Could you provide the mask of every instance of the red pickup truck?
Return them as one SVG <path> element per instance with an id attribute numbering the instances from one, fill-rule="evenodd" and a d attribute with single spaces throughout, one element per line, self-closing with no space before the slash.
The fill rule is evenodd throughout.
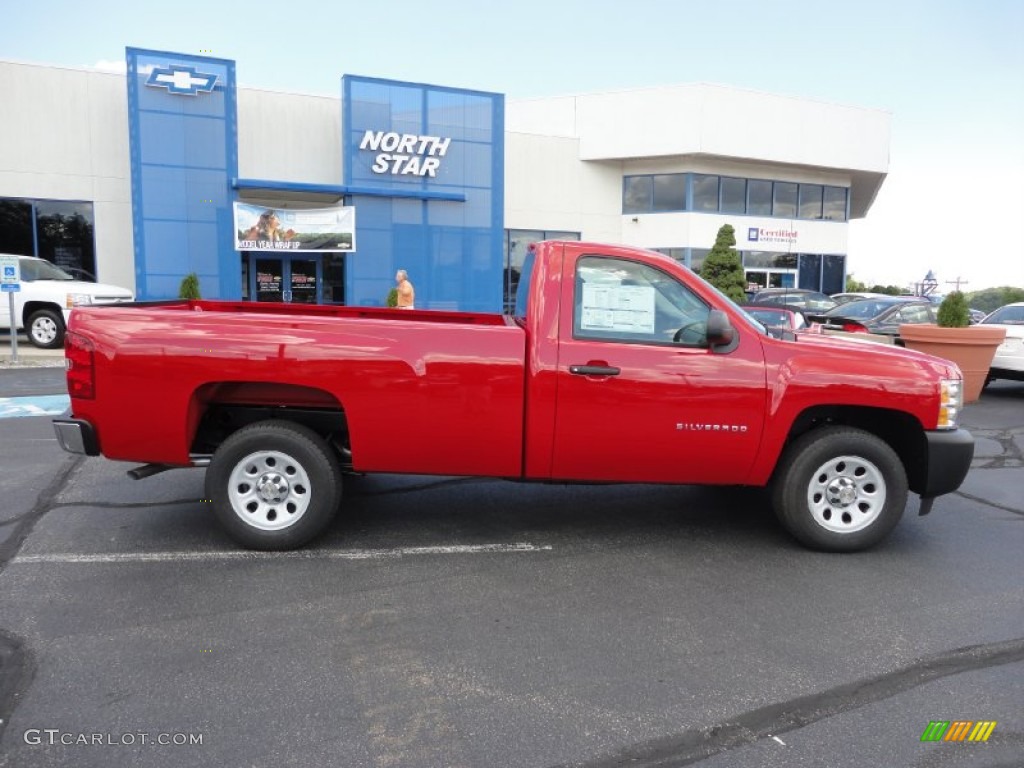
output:
<path id="1" fill-rule="evenodd" d="M 240 544 L 262 550 L 300 547 L 326 529 L 341 504 L 344 473 L 405 473 L 499 477 L 523 481 L 610 482 L 768 486 L 781 524 L 806 546 L 829 551 L 862 550 L 886 537 L 903 515 L 909 490 L 921 495 L 923 515 L 935 497 L 960 487 L 973 455 L 973 437 L 956 425 L 962 404 L 960 371 L 948 361 L 885 345 L 855 344 L 828 337 L 773 335 L 680 263 L 654 252 L 611 245 L 550 241 L 534 245 L 524 264 L 514 316 L 445 312 L 194 300 L 74 310 L 65 343 L 71 412 L 54 423 L 66 451 L 148 463 L 131 472 L 137 478 L 174 467 L 206 466 L 206 493 L 219 520 Z"/>

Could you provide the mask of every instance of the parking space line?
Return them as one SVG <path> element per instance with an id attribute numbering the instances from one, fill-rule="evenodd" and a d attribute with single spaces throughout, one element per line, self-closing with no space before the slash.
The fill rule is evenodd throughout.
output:
<path id="1" fill-rule="evenodd" d="M 281 552 L 234 551 L 83 554 L 64 553 L 25 555 L 19 555 L 10 564 L 47 563 L 97 564 L 212 561 L 221 560 L 270 560 L 291 559 L 314 560 L 318 559 L 337 560 L 360 560 L 394 558 L 409 556 L 524 553 L 551 551 L 553 546 L 525 543 L 505 544 L 453 545 L 440 546 L 404 547 L 388 549 L 341 550 L 305 550 Z"/>
<path id="2" fill-rule="evenodd" d="M 0 418 L 10 418 L 45 415 L 62 415 L 70 405 L 70 399 L 68 395 L 46 395 L 40 396 L 0 397 Z"/>

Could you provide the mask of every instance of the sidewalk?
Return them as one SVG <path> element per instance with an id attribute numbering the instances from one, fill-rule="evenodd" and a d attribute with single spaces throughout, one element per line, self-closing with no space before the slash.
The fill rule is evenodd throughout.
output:
<path id="1" fill-rule="evenodd" d="M 18 363 L 13 363 L 9 331 L 0 331 L 0 369 L 7 369 L 23 367 L 64 367 L 64 348 L 50 349 L 40 349 L 31 344 L 24 333 L 18 333 L 17 344 Z"/>

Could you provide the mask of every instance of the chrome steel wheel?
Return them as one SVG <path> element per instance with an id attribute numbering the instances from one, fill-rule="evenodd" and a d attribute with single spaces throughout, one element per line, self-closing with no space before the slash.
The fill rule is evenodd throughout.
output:
<path id="1" fill-rule="evenodd" d="M 247 525 L 263 531 L 278 531 L 293 525 L 302 518 L 309 506 L 311 482 L 307 471 L 296 459 L 280 451 L 269 450 L 250 453 L 237 463 L 230 476 L 228 486 L 228 496 L 233 511 Z"/>
<path id="2" fill-rule="evenodd" d="M 831 459 L 819 466 L 812 476 L 807 489 L 807 503 L 813 519 L 817 524 L 828 531 L 843 534 L 856 532 L 870 526 L 881 514 L 886 502 L 886 482 L 883 474 L 875 464 L 863 457 L 848 455 L 843 455 Z"/>
<path id="3" fill-rule="evenodd" d="M 33 314 L 29 321 L 28 333 L 31 341 L 35 346 L 43 348 L 55 348 L 61 340 L 62 328 L 55 313 L 49 310 L 42 310 Z"/>

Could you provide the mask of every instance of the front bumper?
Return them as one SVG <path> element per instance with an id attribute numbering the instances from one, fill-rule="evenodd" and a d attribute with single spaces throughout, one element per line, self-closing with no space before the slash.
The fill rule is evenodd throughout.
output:
<path id="1" fill-rule="evenodd" d="M 918 491 L 922 498 L 931 498 L 955 491 L 959 488 L 969 471 L 974 452 L 974 438 L 965 428 L 948 431 L 930 431 L 925 433 L 927 452 L 924 483 L 923 488 Z"/>
<path id="2" fill-rule="evenodd" d="M 66 418 L 53 419 L 53 424 L 59 444 L 67 452 L 91 456 L 98 456 L 100 452 L 95 430 L 89 422 L 80 419 Z"/>

